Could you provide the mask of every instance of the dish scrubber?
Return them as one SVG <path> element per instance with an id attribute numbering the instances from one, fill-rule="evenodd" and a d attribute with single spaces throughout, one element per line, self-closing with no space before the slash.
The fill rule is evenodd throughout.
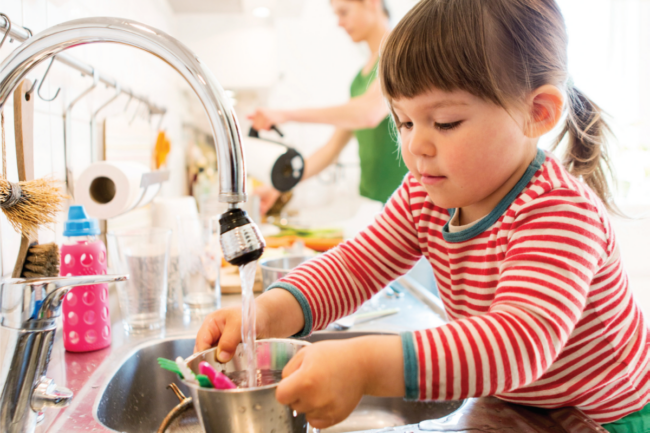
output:
<path id="1" fill-rule="evenodd" d="M 215 389 L 224 390 L 232 389 L 236 389 L 237 387 L 226 375 L 222 373 L 215 370 L 209 363 L 203 361 L 199 363 L 199 372 L 203 375 L 207 376 L 210 380 Z"/>

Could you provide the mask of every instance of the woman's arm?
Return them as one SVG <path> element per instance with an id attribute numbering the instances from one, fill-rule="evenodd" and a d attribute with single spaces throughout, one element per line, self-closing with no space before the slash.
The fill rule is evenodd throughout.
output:
<path id="1" fill-rule="evenodd" d="M 295 122 L 327 124 L 349 130 L 356 130 L 376 127 L 390 113 L 383 98 L 379 83 L 376 79 L 363 95 L 352 98 L 345 104 L 329 107 L 286 110 L 258 109 L 254 114 L 247 117 L 253 121 L 253 127 L 257 130 L 269 130 L 272 125 L 293 121 Z"/>
<path id="2" fill-rule="evenodd" d="M 305 168 L 302 180 L 305 180 L 318 174 L 334 162 L 338 157 L 353 135 L 351 131 L 337 128 L 329 141 L 310 156 L 305 162 Z"/>
<path id="3" fill-rule="evenodd" d="M 305 162 L 305 168 L 302 181 L 318 174 L 335 161 L 352 136 L 352 132 L 341 129 L 336 129 L 329 141 L 310 156 Z M 270 185 L 264 185 L 257 188 L 254 193 L 260 197 L 260 210 L 263 216 L 274 204 L 281 193 Z"/>

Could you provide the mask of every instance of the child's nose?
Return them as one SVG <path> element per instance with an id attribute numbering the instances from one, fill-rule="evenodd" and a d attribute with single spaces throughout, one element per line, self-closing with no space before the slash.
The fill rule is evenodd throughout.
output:
<path id="1" fill-rule="evenodd" d="M 414 127 L 411 135 L 411 139 L 409 145 L 409 151 L 413 154 L 417 156 L 426 156 L 430 157 L 435 156 L 436 152 L 436 147 L 432 140 L 431 135 L 427 133 L 427 131 Z"/>

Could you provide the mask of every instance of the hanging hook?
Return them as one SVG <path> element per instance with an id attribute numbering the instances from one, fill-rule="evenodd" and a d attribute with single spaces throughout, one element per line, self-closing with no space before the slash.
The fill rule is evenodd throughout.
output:
<path id="1" fill-rule="evenodd" d="M 166 112 L 166 110 L 160 113 L 160 118 L 158 123 L 157 130 L 160 131 L 162 126 L 163 120 L 165 116 Z"/>
<path id="2" fill-rule="evenodd" d="M 131 91 L 129 90 L 127 93 L 129 94 L 129 98 L 124 108 L 124 112 L 126 113 L 131 102 L 133 98 L 133 95 Z"/>
<path id="3" fill-rule="evenodd" d="M 57 56 L 53 56 L 40 82 L 38 89 L 38 95 L 41 99 L 45 101 L 50 102 L 56 99 L 59 94 L 61 90 L 60 86 L 53 97 L 49 99 L 42 96 L 41 91 L 41 89 L 45 80 L 56 57 Z M 35 85 L 38 80 L 36 80 L 34 85 Z"/>
<path id="4" fill-rule="evenodd" d="M 4 18 L 5 22 L 6 31 L 1 41 L 0 42 L 0 49 L 1 49 L 10 33 L 12 24 L 11 21 L 8 16 L 3 13 L 0 13 L 0 17 Z"/>
<path id="5" fill-rule="evenodd" d="M 66 170 L 66 176 L 65 180 L 69 191 L 74 197 L 74 192 L 73 177 L 69 160 L 70 156 L 70 147 L 72 123 L 71 116 L 72 110 L 75 105 L 98 85 L 99 81 L 99 74 L 96 69 L 92 68 L 93 84 L 82 92 L 69 103 L 64 113 L 64 158 Z"/>
<path id="6" fill-rule="evenodd" d="M 134 114 L 132 118 L 129 122 L 129 125 L 131 125 L 137 116 L 139 110 L 143 101 L 139 99 L 138 101 L 138 105 L 136 107 L 136 111 L 135 109 Z"/>
<path id="7" fill-rule="evenodd" d="M 122 93 L 121 87 L 119 83 L 118 82 L 115 86 L 115 91 L 116 89 L 114 96 L 112 97 L 103 104 L 93 113 L 92 118 L 94 119 L 99 113 L 101 111 L 121 95 Z"/>

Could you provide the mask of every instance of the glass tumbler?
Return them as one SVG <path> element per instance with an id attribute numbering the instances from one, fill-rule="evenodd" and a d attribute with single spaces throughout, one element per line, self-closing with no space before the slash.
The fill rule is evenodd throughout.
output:
<path id="1" fill-rule="evenodd" d="M 136 332 L 161 329 L 165 326 L 168 284 L 167 277 L 171 230 L 160 228 L 146 228 L 140 229 L 114 231 L 108 232 L 109 252 L 112 266 L 120 273 L 129 274 L 129 280 L 117 284 L 118 298 L 125 328 L 127 332 Z"/>
<path id="2" fill-rule="evenodd" d="M 221 250 L 219 238 L 219 216 L 212 217 L 178 217 L 178 239 L 180 274 L 183 297 L 183 308 L 185 314 L 203 316 L 219 308 L 221 295 L 220 288 Z"/>

